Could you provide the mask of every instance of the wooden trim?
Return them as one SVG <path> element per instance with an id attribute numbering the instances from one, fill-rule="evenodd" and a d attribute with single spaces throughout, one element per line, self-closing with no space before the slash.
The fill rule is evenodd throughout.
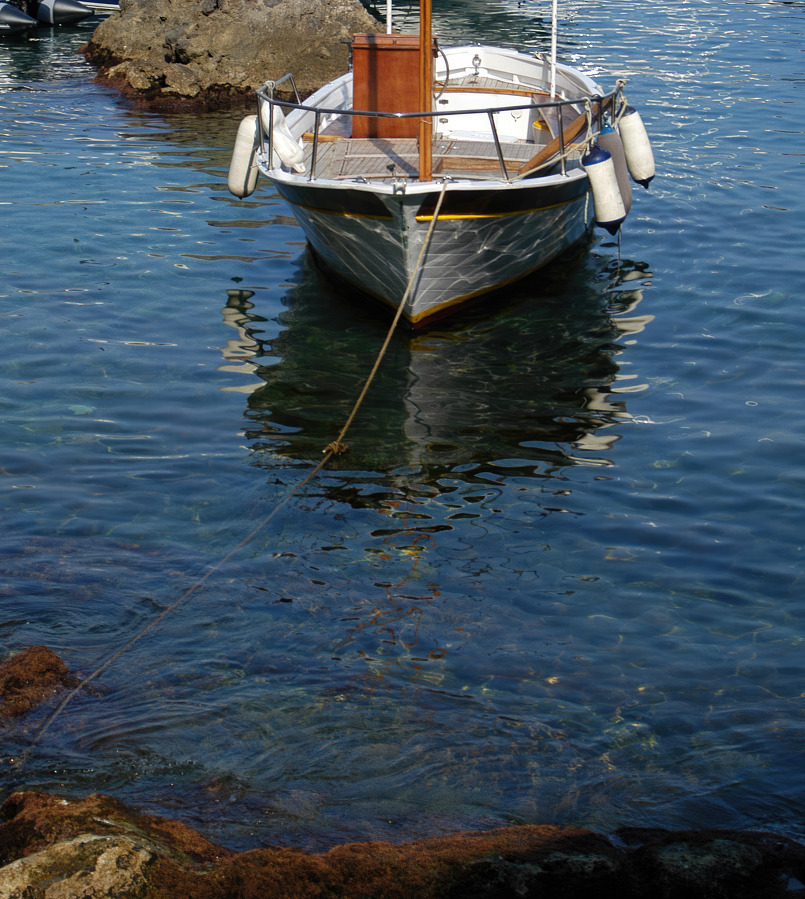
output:
<path id="1" fill-rule="evenodd" d="M 444 92 L 460 92 L 486 94 L 497 94 L 532 97 L 551 97 L 548 93 L 524 89 L 504 87 L 499 88 L 463 86 L 448 86 L 444 88 Z M 438 82 L 440 85 L 444 82 Z"/>
<path id="2" fill-rule="evenodd" d="M 353 61 L 353 110 L 387 113 L 413 113 L 420 111 L 418 93 L 420 58 L 418 36 L 376 33 L 354 34 L 352 45 Z M 351 135 L 356 138 L 379 137 L 385 138 L 402 137 L 413 138 L 417 136 L 418 120 L 413 118 L 353 116 L 351 120 Z"/>
<path id="3" fill-rule="evenodd" d="M 522 175 L 530 170 L 538 167 L 561 151 L 563 145 L 566 149 L 573 142 L 587 125 L 588 118 L 586 112 L 580 115 L 566 127 L 562 134 L 561 141 L 559 136 L 554 138 L 541 150 L 520 166 L 517 174 Z"/>
<path id="4" fill-rule="evenodd" d="M 433 106 L 433 43 L 431 33 L 431 0 L 420 0 L 420 40 L 419 47 L 420 61 L 419 94 L 419 112 L 431 110 Z M 429 117 L 420 119 L 419 126 L 419 181 L 432 181 L 432 152 L 433 118 Z"/>

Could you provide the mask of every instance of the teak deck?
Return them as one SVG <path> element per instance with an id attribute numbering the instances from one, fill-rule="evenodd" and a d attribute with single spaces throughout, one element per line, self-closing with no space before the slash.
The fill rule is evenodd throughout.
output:
<path id="1" fill-rule="evenodd" d="M 402 178 L 416 178 L 418 173 L 418 148 L 416 138 L 355 138 L 321 141 L 318 147 L 315 174 L 316 178 L 340 180 L 391 178 L 398 176 Z M 484 171 L 493 177 L 501 174 L 500 165 L 494 143 L 468 140 L 438 139 L 433 142 L 433 174 L 468 172 L 475 175 Z M 523 142 L 501 144 L 508 174 L 514 174 L 523 162 L 530 158 L 536 145 Z M 306 164 L 310 170 L 312 147 L 308 146 L 306 154 Z"/>

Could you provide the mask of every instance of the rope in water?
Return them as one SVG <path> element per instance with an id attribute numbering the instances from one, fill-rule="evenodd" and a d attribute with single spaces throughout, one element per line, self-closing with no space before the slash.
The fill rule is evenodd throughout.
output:
<path id="1" fill-rule="evenodd" d="M 447 188 L 447 180 L 445 179 L 442 186 L 426 236 L 420 251 L 414 271 L 407 285 L 403 298 L 400 303 L 374 365 L 352 410 L 338 437 L 324 451 L 332 450 L 336 453 L 345 452 L 346 448 L 342 441 L 365 397 L 386 352 L 394 331 L 399 321 L 412 289 L 418 278 L 423 261 L 429 246 Z"/>
<path id="2" fill-rule="evenodd" d="M 414 270 L 372 369 L 353 408 L 337 438 L 324 449 L 324 457 L 305 478 L 277 503 L 273 509 L 234 547 L 199 578 L 177 599 L 125 644 L 73 688 L 39 729 L 28 750 L 37 746 L 44 735 L 81 690 L 100 675 L 120 657 L 201 587 L 208 579 L 263 530 L 280 510 L 318 474 L 333 456 L 347 452 L 348 448 L 343 440 L 357 413 L 378 371 L 412 290 L 419 276 L 424 259 L 430 244 L 446 191 L 448 181 L 444 180 L 429 227 L 422 245 Z M 21 767 L 27 757 L 27 753 L 17 761 Z"/>

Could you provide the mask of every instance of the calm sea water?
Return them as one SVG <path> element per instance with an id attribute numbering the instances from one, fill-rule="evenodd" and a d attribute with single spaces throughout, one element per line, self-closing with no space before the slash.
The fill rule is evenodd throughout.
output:
<path id="1" fill-rule="evenodd" d="M 605 830 L 628 824 L 765 828 L 805 838 L 805 590 L 803 586 L 805 258 L 801 224 L 805 215 L 805 3 L 750 0 L 656 0 L 648 17 L 627 0 L 568 1 L 562 7 L 561 55 L 610 85 L 621 74 L 652 135 L 659 173 L 649 193 L 639 192 L 619 248 L 601 236 L 509 293 L 498 311 L 483 307 L 423 335 L 398 337 L 348 440 L 352 451 L 292 499 L 244 548 L 222 560 L 307 474 L 338 433 L 372 363 L 387 320 L 332 289 L 310 262 L 300 230 L 267 182 L 245 203 L 228 195 L 225 174 L 240 113 L 164 117 L 135 109 L 98 85 L 77 52 L 94 23 L 0 44 L 0 184 L 2 359 L 0 363 L 0 653 L 43 642 L 83 675 L 93 670 L 206 574 L 203 585 L 115 663 L 53 723 L 22 769 L 8 763 L 25 749 L 52 707 L 2 732 L 3 792 L 22 786 L 72 794 L 105 791 L 151 812 L 177 816 L 232 847 L 283 844 L 319 848 L 348 839 L 399 839 L 520 822 L 570 823 Z M 549 5 L 532 2 L 437 3 L 434 18 L 443 43 L 471 39 L 547 50 Z"/>

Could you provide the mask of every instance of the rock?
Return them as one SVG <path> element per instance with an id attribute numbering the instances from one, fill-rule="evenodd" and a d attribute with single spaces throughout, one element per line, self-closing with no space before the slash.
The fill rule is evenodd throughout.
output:
<path id="1" fill-rule="evenodd" d="M 0 809 L 0 895 L 5 899 L 240 899 L 275 896 L 291 899 L 346 896 L 385 899 L 428 899 L 433 896 L 460 899 L 535 897 L 542 899 L 646 899 L 801 899 L 805 872 L 805 846 L 775 835 L 712 831 L 671 833 L 659 830 L 619 831 L 617 845 L 601 835 L 576 827 L 516 826 L 486 832 L 425 839 L 396 845 L 380 842 L 345 844 L 319 854 L 285 848 L 267 848 L 238 853 L 216 846 L 182 823 L 134 812 L 117 801 L 96 793 L 80 801 L 32 792 L 13 793 Z"/>
<path id="2" fill-rule="evenodd" d="M 54 844 L 47 849 L 9 864 L 0 870 L 0 894 L 8 899 L 26 899 L 30 896 L 45 899 L 68 899 L 75 896 L 84 899 L 107 899 L 111 896 L 133 897 L 143 895 L 146 887 L 146 871 L 157 856 L 153 851 L 126 838 L 105 837 L 86 834 Z"/>
<path id="3" fill-rule="evenodd" d="M 89 62 L 98 67 L 98 80 L 121 90 L 128 96 L 154 107 L 168 109 L 215 108 L 253 100 L 253 91 L 268 79 L 277 80 L 291 71 L 303 96 L 348 70 L 348 43 L 354 33 L 382 30 L 380 25 L 362 6 L 360 0 L 170 0 L 120 0 L 120 10 L 100 23 L 83 51 Z"/>
<path id="4" fill-rule="evenodd" d="M 129 843 L 166 857 L 177 858 L 184 864 L 202 864 L 233 856 L 231 851 L 216 846 L 182 823 L 138 814 L 115 799 L 97 793 L 77 801 L 45 793 L 18 792 L 12 794 L 0 807 L 0 865 L 6 865 L 45 851 L 66 841 L 93 836 L 126 838 Z M 0 868 L 1 875 L 7 868 Z"/>
<path id="5" fill-rule="evenodd" d="M 455 899 L 480 899 L 491 896 L 509 897 L 532 896 L 546 897 L 557 896 L 563 899 L 584 899 L 614 895 L 620 897 L 629 896 L 624 869 L 610 844 L 606 844 L 606 851 L 592 852 L 581 851 L 569 852 L 565 851 L 549 853 L 535 862 L 516 860 L 512 861 L 499 857 L 472 863 L 452 887 L 449 895 Z"/>
<path id="6" fill-rule="evenodd" d="M 49 698 L 64 687 L 74 686 L 76 681 L 63 661 L 50 650 L 43 646 L 34 646 L 0 663 L 0 724 L 4 719 L 20 717 L 26 714 L 39 703 Z"/>
<path id="7" fill-rule="evenodd" d="M 689 883 L 693 885 L 707 879 L 716 890 L 729 894 L 729 880 L 751 877 L 762 865 L 762 854 L 753 847 L 723 839 L 717 839 L 700 846 L 677 843 L 662 847 L 655 855 L 655 881 L 660 880 L 666 883 L 683 885 Z"/>
<path id="8" fill-rule="evenodd" d="M 805 860 L 805 847 L 784 838 L 765 833 L 742 833 L 727 831 L 693 831 L 677 833 L 656 829 L 622 829 L 617 835 L 628 844 L 637 844 L 631 855 L 632 882 L 656 899 L 767 899 L 804 897 L 805 892 L 794 885 L 801 881 Z"/>

